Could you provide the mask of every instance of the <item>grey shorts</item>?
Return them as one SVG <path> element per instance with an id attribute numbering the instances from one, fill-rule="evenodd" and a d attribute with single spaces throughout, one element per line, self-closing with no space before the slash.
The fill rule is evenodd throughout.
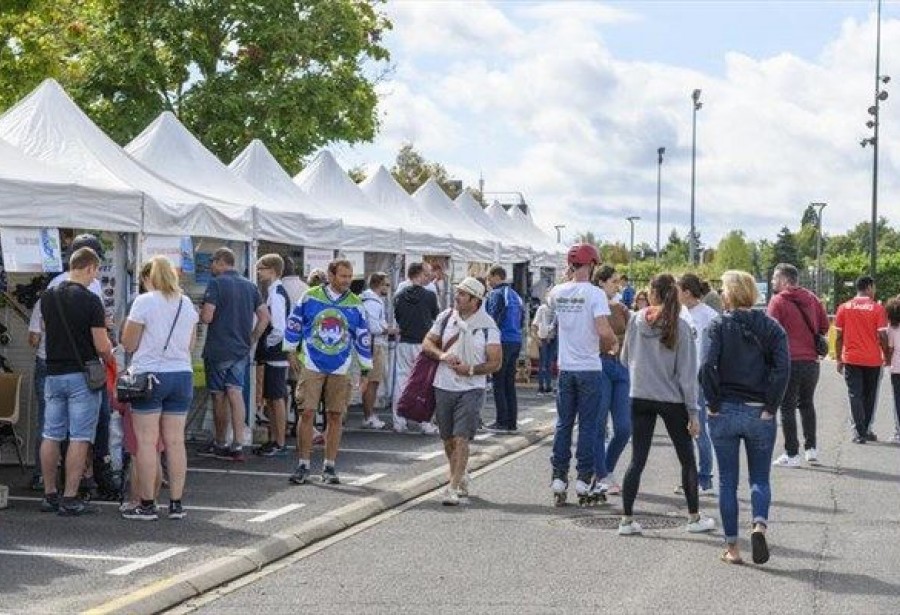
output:
<path id="1" fill-rule="evenodd" d="M 464 391 L 448 391 L 435 387 L 435 409 L 434 420 L 438 427 L 441 439 L 447 440 L 453 437 L 474 438 L 479 425 L 480 413 L 483 403 L 485 393 L 484 389 L 475 389 Z"/>

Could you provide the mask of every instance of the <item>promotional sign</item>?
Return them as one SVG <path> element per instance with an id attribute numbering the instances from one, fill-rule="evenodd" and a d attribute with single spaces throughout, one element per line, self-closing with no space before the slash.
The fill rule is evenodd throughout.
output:
<path id="1" fill-rule="evenodd" d="M 0 232 L 0 242 L 5 270 L 10 272 L 31 273 L 54 273 L 62 271 L 62 250 L 59 232 L 57 228 L 21 228 L 5 227 Z"/>
<path id="2" fill-rule="evenodd" d="M 188 273 L 194 272 L 193 249 L 191 237 L 185 237 L 154 235 L 146 235 L 143 242 L 142 251 L 142 261 L 146 261 L 155 256 L 161 255 L 167 257 L 174 267 Z"/>
<path id="3" fill-rule="evenodd" d="M 313 269 L 319 269 L 326 272 L 329 264 L 334 258 L 334 251 L 312 248 L 304 248 L 303 259 L 303 265 L 304 277 L 308 278 Z"/>

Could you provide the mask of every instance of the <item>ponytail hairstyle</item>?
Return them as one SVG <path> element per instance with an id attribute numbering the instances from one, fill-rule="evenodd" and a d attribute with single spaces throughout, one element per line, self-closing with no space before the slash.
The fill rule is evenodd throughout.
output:
<path id="1" fill-rule="evenodd" d="M 660 274 L 653 278 L 650 285 L 651 293 L 651 301 L 658 304 L 659 308 L 658 317 L 654 326 L 659 326 L 662 330 L 661 340 L 664 346 L 670 350 L 674 349 L 677 342 L 677 337 L 681 306 L 678 296 L 678 289 L 675 278 L 669 274 Z"/>
<path id="2" fill-rule="evenodd" d="M 885 308 L 891 327 L 894 328 L 900 327 L 900 296 L 889 299 L 885 304 Z"/>

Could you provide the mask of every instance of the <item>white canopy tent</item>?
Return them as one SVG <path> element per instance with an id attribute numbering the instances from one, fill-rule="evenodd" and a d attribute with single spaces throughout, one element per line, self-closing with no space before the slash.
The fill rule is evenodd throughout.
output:
<path id="1" fill-rule="evenodd" d="M 0 137 L 31 156 L 51 165 L 66 169 L 79 183 L 125 193 L 135 191 L 144 194 L 141 211 L 129 212 L 138 222 L 137 227 L 149 233 L 168 235 L 183 235 L 198 234 L 229 239 L 247 240 L 252 226 L 252 213 L 248 207 L 218 202 L 183 188 L 161 177 L 132 158 L 91 121 L 71 99 L 56 81 L 49 79 L 0 117 Z M 77 227 L 86 228 L 86 222 L 81 222 Z"/>
<path id="2" fill-rule="evenodd" d="M 503 225 L 489 216 L 468 190 L 464 190 L 454 201 L 455 206 L 460 210 L 461 214 L 467 216 L 477 225 L 486 230 L 501 242 L 500 254 L 497 262 L 511 263 L 528 261 L 530 257 L 529 243 L 509 232 L 508 225 Z"/>
<path id="3" fill-rule="evenodd" d="M 0 140 L 0 227 L 84 227 L 121 232 L 136 232 L 140 230 L 142 194 L 134 190 L 108 188 L 100 185 L 86 185 L 79 182 L 74 175 L 59 167 L 53 167 L 29 156 L 4 141 Z"/>
<path id="4" fill-rule="evenodd" d="M 379 166 L 375 173 L 366 178 L 359 186 L 369 199 L 383 210 L 389 210 L 399 213 L 403 218 L 403 246 L 407 253 L 437 255 L 450 255 L 453 241 L 442 222 L 416 203 L 384 166 Z"/>
<path id="5" fill-rule="evenodd" d="M 556 260 L 554 255 L 557 251 L 557 247 L 551 238 L 538 229 L 523 210 L 517 206 L 513 206 L 507 212 L 507 216 L 513 223 L 515 228 L 531 241 L 535 255 L 533 259 L 533 264 L 541 266 L 556 266 Z"/>
<path id="6" fill-rule="evenodd" d="M 326 210 L 296 185 L 260 139 L 254 139 L 232 162 L 228 167 L 233 173 L 267 197 L 265 208 L 258 216 L 262 235 L 271 236 L 276 227 L 284 227 L 292 240 L 281 242 L 299 246 L 332 247 L 340 241 L 342 226 L 340 219 L 323 217 Z"/>
<path id="7" fill-rule="evenodd" d="M 349 177 L 327 150 L 322 150 L 304 170 L 294 178 L 294 182 L 314 200 L 319 203 L 331 214 L 341 219 L 343 223 L 341 243 L 333 247 L 339 248 L 396 254 L 402 250 L 401 222 L 393 213 L 374 204 Z"/>
<path id="8" fill-rule="evenodd" d="M 441 226 L 438 228 L 445 228 L 453 238 L 453 257 L 463 261 L 478 262 L 494 262 L 497 257 L 499 240 L 489 231 L 480 227 L 467 217 L 461 216 L 453 201 L 449 198 L 434 178 L 429 178 L 412 196 L 413 200 L 422 208 L 426 209 L 430 215 L 437 217 Z"/>

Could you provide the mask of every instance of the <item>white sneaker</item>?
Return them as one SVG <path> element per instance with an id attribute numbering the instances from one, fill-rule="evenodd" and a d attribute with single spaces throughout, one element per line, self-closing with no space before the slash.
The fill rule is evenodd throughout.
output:
<path id="1" fill-rule="evenodd" d="M 890 442 L 895 443 L 900 443 L 900 433 L 896 433 L 891 437 Z"/>
<path id="2" fill-rule="evenodd" d="M 712 531 L 716 527 L 715 521 L 713 518 L 701 516 L 698 520 L 688 523 L 687 530 L 690 533 L 702 533 Z"/>
<path id="3" fill-rule="evenodd" d="M 399 433 L 408 433 L 409 431 L 408 425 L 404 421 L 403 423 L 395 422 L 393 426 L 394 432 Z"/>
<path id="4" fill-rule="evenodd" d="M 429 422 L 425 422 L 420 424 L 421 433 L 425 435 L 434 435 L 438 434 L 438 428 L 434 424 Z"/>
<path id="5" fill-rule="evenodd" d="M 814 465 L 818 465 L 819 461 L 818 460 L 818 454 L 817 449 L 813 448 L 805 450 L 805 458 L 807 462 Z"/>
<path id="6" fill-rule="evenodd" d="M 794 456 L 790 456 L 786 453 L 784 453 L 772 463 L 773 466 L 788 467 L 801 467 L 801 459 L 799 454 Z"/>
<path id="7" fill-rule="evenodd" d="M 714 487 L 704 488 L 699 486 L 698 490 L 698 494 L 701 496 L 713 497 L 717 495 Z"/>
<path id="8" fill-rule="evenodd" d="M 385 423 L 379 419 L 377 415 L 372 415 L 372 416 L 364 420 L 362 424 L 362 428 L 369 429 L 380 430 L 385 427 Z"/>
<path id="9" fill-rule="evenodd" d="M 457 492 L 460 499 L 469 498 L 469 489 L 471 478 L 468 472 L 466 472 L 463 477 L 458 488 Z"/>
<path id="10" fill-rule="evenodd" d="M 443 506 L 458 506 L 460 502 L 460 498 L 458 492 L 454 489 L 448 486 L 444 494 L 442 502 Z"/>
<path id="11" fill-rule="evenodd" d="M 633 535 L 642 535 L 642 528 L 638 522 L 632 520 L 632 521 L 628 523 L 624 523 L 620 522 L 618 529 L 618 535 L 622 536 Z"/>

